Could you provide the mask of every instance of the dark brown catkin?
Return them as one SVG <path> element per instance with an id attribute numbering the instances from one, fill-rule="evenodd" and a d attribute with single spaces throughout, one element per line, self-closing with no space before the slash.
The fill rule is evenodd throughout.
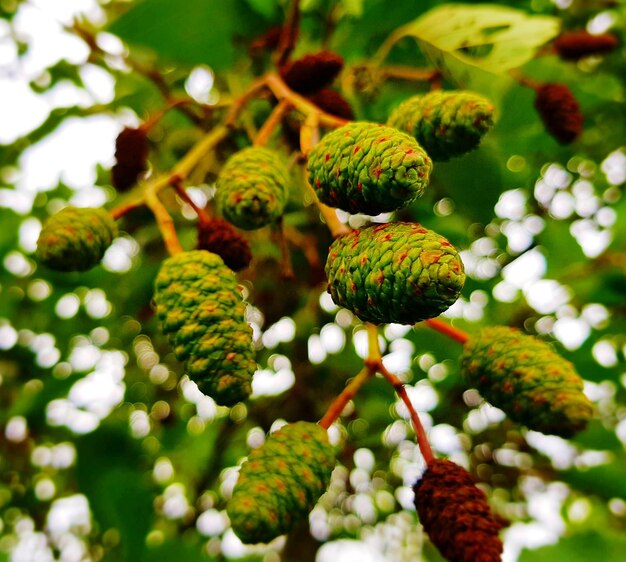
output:
<path id="1" fill-rule="evenodd" d="M 149 149 L 148 141 L 146 132 L 140 128 L 139 129 L 126 127 L 120 133 L 116 139 L 115 146 L 115 156 L 116 162 L 111 171 L 111 179 L 114 186 L 119 191 L 124 191 L 136 183 L 139 177 L 147 168 L 147 160 Z"/>
<path id="2" fill-rule="evenodd" d="M 555 40 L 553 44 L 554 49 L 561 59 L 568 61 L 577 61 L 583 58 L 594 55 L 605 55 L 610 53 L 616 49 L 619 45 L 619 40 L 614 36 L 610 34 L 605 34 L 593 35 L 584 30 L 565 32 Z"/>
<path id="3" fill-rule="evenodd" d="M 285 65 L 280 68 L 280 74 L 282 78 L 289 87 L 296 92 L 306 94 L 323 88 L 331 84 L 342 69 L 344 62 L 342 57 L 334 52 L 326 51 L 322 51 L 315 54 L 310 54 Z"/>
<path id="4" fill-rule="evenodd" d="M 504 526 L 503 521 L 492 514 L 485 495 L 475 484 L 473 477 L 462 467 L 448 460 L 436 459 L 431 462 L 421 478 L 414 486 L 415 504 L 420 521 L 431 541 L 445 558 L 452 562 L 500 562 L 503 546 L 498 534 L 500 529 Z"/>
<path id="5" fill-rule="evenodd" d="M 536 89 L 535 106 L 542 120 L 547 131 L 561 144 L 568 144 L 574 141 L 582 131 L 584 119 L 578 102 L 567 85 L 555 83 L 548 83 L 540 86 Z"/>
<path id="6" fill-rule="evenodd" d="M 248 267 L 252 258 L 252 253 L 248 241 L 236 231 L 227 221 L 219 219 L 213 219 L 205 223 L 198 223 L 198 234 L 197 249 L 202 250 L 206 250 L 219 255 L 227 266 L 234 271 L 239 271 Z"/>
<path id="7" fill-rule="evenodd" d="M 354 112 L 349 102 L 338 92 L 329 88 L 323 88 L 308 95 L 307 98 L 318 107 L 325 112 L 338 117 L 348 120 L 354 120 Z"/>

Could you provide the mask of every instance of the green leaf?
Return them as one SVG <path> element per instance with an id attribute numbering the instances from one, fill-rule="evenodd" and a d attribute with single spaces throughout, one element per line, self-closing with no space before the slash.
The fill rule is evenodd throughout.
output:
<path id="1" fill-rule="evenodd" d="M 145 548 L 145 539 L 151 527 L 154 516 L 152 487 L 149 479 L 150 471 L 142 464 L 141 452 L 137 443 L 131 439 L 125 429 L 102 427 L 95 432 L 76 441 L 77 451 L 77 462 L 76 473 L 81 492 L 85 493 L 89 499 L 91 509 L 103 532 L 110 528 L 117 528 L 121 537 L 121 548 L 124 554 L 123 560 L 139 560 Z"/>
<path id="2" fill-rule="evenodd" d="M 176 560 L 176 562 L 199 562 L 203 560 L 211 560 L 215 559 L 206 557 L 203 551 L 204 544 L 201 542 L 197 544 L 182 538 L 168 541 L 158 546 L 146 548 L 145 556 L 142 560 L 146 562 L 159 562 L 171 560 Z"/>
<path id="3" fill-rule="evenodd" d="M 622 453 L 616 456 L 607 464 L 594 466 L 587 469 L 572 469 L 559 473 L 559 478 L 573 487 L 583 492 L 596 495 L 606 500 L 614 498 L 626 499 L 626 471 L 624 468 L 626 460 L 626 455 Z M 598 558 L 598 560 L 604 560 L 604 558 Z"/>
<path id="4" fill-rule="evenodd" d="M 509 70 L 520 67 L 531 59 L 538 48 L 555 36 L 559 30 L 559 19 L 547 16 L 529 15 L 522 11 L 502 6 L 480 5 L 446 4 L 429 11 L 408 24 L 397 29 L 390 40 L 394 42 L 406 36 L 414 37 L 427 58 L 459 87 L 474 89 L 495 99 L 510 80 L 506 74 Z"/>
<path id="5" fill-rule="evenodd" d="M 277 17 L 279 10 L 279 6 L 276 0 L 246 0 L 250 7 L 257 12 L 269 20 L 274 19 Z"/>
<path id="6" fill-rule="evenodd" d="M 161 56 L 189 64 L 206 64 L 215 69 L 223 69 L 229 67 L 235 59 L 236 50 L 234 44 L 234 38 L 249 35 L 261 23 L 258 17 L 243 0 L 232 0 L 225 2 L 218 0 L 181 0 L 175 3 L 168 0 L 146 0 L 130 9 L 110 26 L 109 30 L 130 43 L 151 48 Z"/>
<path id="7" fill-rule="evenodd" d="M 571 537 L 561 539 L 557 544 L 544 547 L 534 550 L 524 550 L 518 562 L 554 562 L 560 560 L 567 560 L 567 562 L 587 562 L 591 560 L 602 561 L 614 561 L 623 560 L 626 549 L 626 536 L 613 532 L 590 532 L 575 535 Z"/>
<path id="8" fill-rule="evenodd" d="M 433 187 L 440 189 L 440 193 L 451 197 L 454 201 L 457 209 L 462 209 L 463 213 L 472 220 L 486 224 L 490 222 L 494 215 L 494 206 L 502 192 L 508 188 L 503 185 L 502 165 L 495 148 L 485 143 L 482 148 L 445 163 L 436 163 L 432 177 Z M 477 170 L 481 173 L 472 173 Z"/>

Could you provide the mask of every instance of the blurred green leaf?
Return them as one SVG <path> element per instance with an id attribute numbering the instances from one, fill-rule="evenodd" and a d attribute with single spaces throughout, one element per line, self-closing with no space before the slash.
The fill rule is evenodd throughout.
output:
<path id="1" fill-rule="evenodd" d="M 218 0 L 181 0 L 175 3 L 168 0 L 146 0 L 133 6 L 110 26 L 109 30 L 130 43 L 151 48 L 162 57 L 179 61 L 188 64 L 205 64 L 215 69 L 226 69 L 234 62 L 236 50 L 235 41 L 250 34 L 259 24 L 258 17 L 243 0 L 232 0 L 225 2 Z"/>
<path id="2" fill-rule="evenodd" d="M 493 208 L 501 193 L 508 188 L 503 183 L 502 164 L 497 154 L 496 148 L 486 143 L 484 146 L 459 158 L 454 159 L 449 162 L 437 162 L 434 167 L 432 182 L 433 187 L 438 189 L 440 193 L 447 195 L 453 199 L 456 208 L 471 220 L 485 224 L 489 223 L 494 215 Z M 469 170 L 479 170 L 481 173 L 468 173 Z"/>
<path id="3" fill-rule="evenodd" d="M 623 451 L 618 454 L 608 464 L 604 464 L 582 469 L 573 469 L 559 472 L 559 478 L 578 490 L 586 493 L 596 495 L 606 500 L 613 498 L 620 498 L 626 500 L 626 455 Z"/>
<path id="4" fill-rule="evenodd" d="M 603 533 L 596 532 L 584 533 L 561 539 L 557 544 L 544 547 L 534 550 L 524 550 L 518 562 L 553 562 L 561 560 L 569 562 L 583 562 L 596 561 L 617 562 L 623 560 L 626 549 L 626 536 L 613 532 L 607 531 Z"/>
<path id="5" fill-rule="evenodd" d="M 138 444 L 129 437 L 126 427 L 115 427 L 101 426 L 98 430 L 76 441 L 77 457 L 76 476 L 81 489 L 87 496 L 94 515 L 102 527 L 102 532 L 110 528 L 117 528 L 121 537 L 121 547 L 125 560 L 139 560 L 144 550 L 146 537 L 151 527 L 154 516 L 153 502 L 154 491 L 150 481 L 150 471 L 146 470 Z"/>

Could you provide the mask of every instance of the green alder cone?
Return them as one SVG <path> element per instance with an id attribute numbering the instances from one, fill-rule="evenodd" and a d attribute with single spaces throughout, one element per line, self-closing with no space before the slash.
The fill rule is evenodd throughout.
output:
<path id="1" fill-rule="evenodd" d="M 309 181 L 321 201 L 326 204 L 353 213 L 377 214 L 391 211 L 404 207 L 422 195 L 428 184 L 433 161 L 412 137 L 396 129 L 383 125 L 364 122 L 353 122 L 330 132 L 311 151 L 308 158 L 308 171 Z"/>
<path id="2" fill-rule="evenodd" d="M 211 396 L 219 405 L 230 406 L 245 399 L 251 394 L 251 381 L 256 365 L 252 342 L 252 330 L 245 320 L 245 305 L 238 289 L 235 276 L 218 255 L 201 249 L 177 254 L 165 260 L 156 278 L 154 299 L 157 316 L 178 360 L 186 362 L 186 372 L 204 394 Z"/>
<path id="3" fill-rule="evenodd" d="M 486 400 L 502 410 L 513 420 L 540 432 L 568 437 L 585 428 L 593 413 L 592 405 L 583 392 L 583 382 L 572 364 L 556 353 L 548 343 L 506 326 L 496 326 L 483 329 L 466 341 L 461 359 L 461 369 L 466 381 L 477 389 Z"/>
<path id="4" fill-rule="evenodd" d="M 269 436 L 264 444 L 250 453 L 247 461 L 243 464 L 227 510 L 234 532 L 245 543 L 269 542 L 279 535 L 289 532 L 296 523 L 306 517 L 328 486 L 335 461 L 334 449 L 329 442 L 326 430 L 315 423 L 297 422 L 285 426 Z"/>
<path id="5" fill-rule="evenodd" d="M 52 269 L 60 271 L 85 271 L 97 265 L 101 260 L 106 250 L 111 244 L 118 232 L 117 225 L 111 216 L 106 210 L 99 208 L 86 208 L 66 207 L 54 216 L 48 218 L 44 224 L 37 243 L 36 257 L 42 263 Z"/>
<path id="6" fill-rule="evenodd" d="M 280 157 L 275 151 L 262 147 L 249 147 L 234 154 L 226 163 L 220 173 L 217 184 L 216 200 L 222 213 L 227 220 L 238 227 L 247 230 L 260 228 L 273 222 L 281 216 L 288 198 L 289 174 Z"/>
<path id="7" fill-rule="evenodd" d="M 494 106 L 487 98 L 469 91 L 438 91 L 409 98 L 394 110 L 387 121 L 388 125 L 399 129 L 415 137 L 434 161 L 446 161 L 453 157 L 461 155 L 476 148 L 485 134 L 493 125 Z"/>
<path id="8" fill-rule="evenodd" d="M 328 281 L 328 290 L 336 304 L 350 310 L 363 321 L 378 323 L 390 323 L 411 324 L 437 316 L 447 309 L 457 300 L 465 282 L 464 267 L 457 250 L 442 236 L 416 223 L 397 222 L 367 227 L 353 231 L 336 239 L 330 247 L 325 269 Z"/>

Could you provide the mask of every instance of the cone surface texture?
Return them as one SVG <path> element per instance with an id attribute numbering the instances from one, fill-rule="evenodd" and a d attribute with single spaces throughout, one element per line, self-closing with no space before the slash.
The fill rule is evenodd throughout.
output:
<path id="1" fill-rule="evenodd" d="M 84 271 L 90 269 L 99 263 L 118 232 L 116 223 L 106 210 L 99 208 L 86 208 L 66 207 L 58 213 L 47 219 L 42 228 L 37 244 L 36 255 L 39 261 L 48 267 L 60 271 Z"/>
<path id="2" fill-rule="evenodd" d="M 230 406 L 248 397 L 251 391 L 251 379 L 256 367 L 252 343 L 252 330 L 245 320 L 245 305 L 239 292 L 234 274 L 217 254 L 201 250 L 178 253 L 164 261 L 155 281 L 155 295 L 156 313 L 163 331 L 167 336 L 178 360 L 186 362 L 186 371 L 189 377 L 197 383 L 200 390 L 211 397 L 220 405 Z"/>
<path id="3" fill-rule="evenodd" d="M 289 532 L 294 525 L 308 515 L 328 486 L 335 463 L 334 449 L 329 443 L 326 430 L 312 422 L 296 422 L 285 426 L 269 436 L 264 444 L 250 453 L 247 461 L 243 464 L 227 510 L 234 532 L 245 543 L 269 542 L 279 535 Z"/>
<path id="4" fill-rule="evenodd" d="M 431 159 L 412 137 L 393 128 L 373 123 L 352 122 L 331 132 L 309 153 L 308 164 L 309 182 L 323 203 L 353 213 L 364 213 L 373 215 L 398 209 L 409 204 L 423 193 L 428 184 L 432 165 Z"/>
<path id="5" fill-rule="evenodd" d="M 377 323 L 390 323 L 411 324 L 437 316 L 451 306 L 457 299 L 463 287 L 465 279 L 463 264 L 455 248 L 442 236 L 415 223 L 400 222 L 373 226 L 353 231 L 335 240 L 330 248 L 325 269 L 328 281 L 328 290 L 336 304 L 350 310 L 362 320 Z"/>
<path id="6" fill-rule="evenodd" d="M 445 558 L 452 562 L 500 562 L 503 546 L 497 534 L 503 525 L 501 520 L 492 514 L 485 495 L 475 484 L 473 477 L 462 467 L 448 460 L 435 459 L 428 467 L 420 480 L 414 485 L 415 505 L 421 522 L 431 541 Z"/>
<path id="7" fill-rule="evenodd" d="M 237 227 L 247 230 L 260 228 L 274 221 L 282 215 L 288 195 L 289 175 L 279 155 L 272 150 L 262 147 L 250 147 L 237 152 L 227 161 L 218 178 L 216 198 L 221 211 L 226 219 Z"/>
<path id="8" fill-rule="evenodd" d="M 476 388 L 487 401 L 501 409 L 513 420 L 540 432 L 568 437 L 585 428 L 593 413 L 592 405 L 583 392 L 583 382 L 571 363 L 558 355 L 548 343 L 506 326 L 496 326 L 483 329 L 466 341 L 461 359 L 461 370 L 467 382 Z"/>
<path id="9" fill-rule="evenodd" d="M 434 161 L 446 161 L 453 157 L 461 155 L 476 148 L 485 134 L 493 125 L 494 105 L 486 98 L 470 91 L 434 91 L 427 94 L 411 97 L 394 110 L 388 120 L 388 125 L 395 127 L 415 137 Z"/>
<path id="10" fill-rule="evenodd" d="M 226 221 L 219 219 L 213 219 L 205 223 L 198 225 L 198 238 L 197 249 L 209 251 L 219 255 L 227 266 L 234 271 L 239 271 L 248 267 L 252 258 L 252 254 L 250 246 L 247 240 L 242 236 Z"/>

